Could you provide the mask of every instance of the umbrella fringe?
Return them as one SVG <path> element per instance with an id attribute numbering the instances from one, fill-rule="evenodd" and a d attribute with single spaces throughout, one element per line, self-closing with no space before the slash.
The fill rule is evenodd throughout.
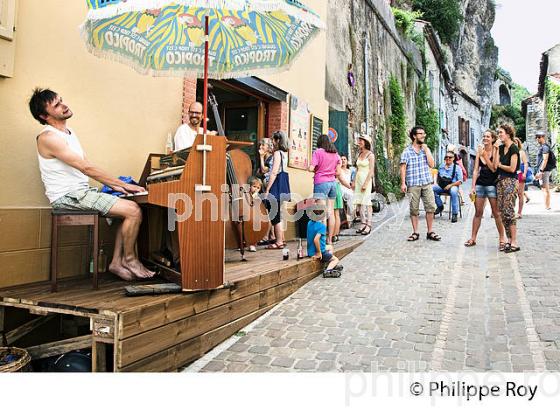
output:
<path id="1" fill-rule="evenodd" d="M 204 67 L 202 66 L 198 69 L 181 70 L 177 69 L 156 70 L 150 67 L 146 67 L 134 60 L 124 55 L 118 54 L 111 51 L 98 49 L 89 42 L 89 34 L 85 24 L 80 27 L 81 34 L 87 49 L 90 53 L 97 57 L 120 63 L 130 67 L 140 74 L 145 75 L 151 75 L 157 77 L 191 77 L 204 78 Z M 247 71 L 227 72 L 220 73 L 214 72 L 209 72 L 209 78 L 218 80 L 257 76 L 278 74 L 290 70 L 295 61 L 300 53 L 307 48 L 320 31 L 315 29 L 311 34 L 309 38 L 299 50 L 291 56 L 289 62 L 279 67 L 253 68 Z"/>
<path id="2" fill-rule="evenodd" d="M 162 8 L 170 4 L 175 4 L 187 6 L 214 9 L 244 10 L 249 2 L 246 0 L 136 0 L 107 6 L 102 8 L 89 10 L 87 16 L 87 20 L 96 20 L 110 18 L 128 12 L 134 12 Z M 250 2 L 250 11 L 263 12 L 283 11 L 288 15 L 296 18 L 315 27 L 322 29 L 327 27 L 316 13 L 308 9 L 297 7 L 288 3 L 284 0 L 258 0 Z"/>

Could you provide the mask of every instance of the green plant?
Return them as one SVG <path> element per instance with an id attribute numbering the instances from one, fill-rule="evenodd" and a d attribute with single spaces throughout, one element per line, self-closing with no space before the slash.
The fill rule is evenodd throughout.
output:
<path id="1" fill-rule="evenodd" d="M 419 83 L 416 95 L 416 124 L 420 126 L 424 127 L 427 136 L 426 143 L 432 151 L 435 151 L 438 147 L 440 135 L 440 129 L 439 116 L 436 110 L 432 109 L 432 104 L 429 92 L 429 86 L 425 80 Z"/>
<path id="2" fill-rule="evenodd" d="M 400 155 L 404 147 L 406 139 L 406 118 L 405 105 L 402 90 L 398 80 L 393 76 L 391 76 L 389 82 L 389 87 L 391 106 L 391 114 L 389 118 L 389 122 L 392 139 L 392 147 L 394 156 Z"/>
<path id="3" fill-rule="evenodd" d="M 545 98 L 547 114 L 547 118 L 550 128 L 560 130 L 560 84 L 556 83 L 549 78 L 546 81 L 545 88 L 546 86 Z"/>
<path id="4" fill-rule="evenodd" d="M 415 19 L 416 20 L 422 17 L 422 13 L 417 11 L 410 11 L 392 7 L 391 9 L 395 18 L 395 24 L 398 29 L 404 34 L 406 38 L 411 38 L 412 34 L 413 35 Z"/>
<path id="5" fill-rule="evenodd" d="M 523 141 L 525 140 L 526 128 L 526 120 L 522 113 L 521 109 L 519 107 L 511 105 L 498 105 L 492 107 L 492 110 L 490 122 L 490 129 L 496 129 L 500 124 L 505 122 L 513 125 L 516 130 L 516 135 Z"/>
<path id="6" fill-rule="evenodd" d="M 442 41 L 449 44 L 457 37 L 463 17 L 459 0 L 412 0 L 412 7 L 414 11 L 422 13 L 424 19 L 430 22 L 438 33 Z"/>
<path id="7" fill-rule="evenodd" d="M 390 160 L 385 157 L 384 149 L 385 139 L 385 128 L 381 126 L 377 130 L 375 145 L 376 171 L 376 183 L 377 191 L 387 197 L 390 194 L 396 195 L 397 199 L 401 199 L 403 195 L 400 190 L 400 176 L 396 173 L 391 172 Z"/>
<path id="8" fill-rule="evenodd" d="M 547 118 L 550 128 L 556 130 L 560 130 L 560 84 L 548 78 L 545 85 L 545 98 L 547 114 Z M 560 169 L 560 149 L 557 145 L 557 164 Z"/>

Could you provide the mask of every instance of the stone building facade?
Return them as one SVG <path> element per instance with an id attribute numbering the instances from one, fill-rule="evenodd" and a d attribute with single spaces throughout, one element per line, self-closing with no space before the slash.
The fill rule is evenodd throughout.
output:
<path id="1" fill-rule="evenodd" d="M 391 76 L 397 77 L 402 90 L 405 104 L 407 127 L 413 127 L 415 120 L 415 96 L 419 80 L 422 74 L 422 62 L 419 50 L 410 40 L 403 38 L 396 28 L 390 6 L 386 0 L 328 0 L 328 28 L 326 79 L 326 96 L 332 116 L 346 113 L 347 118 L 349 155 L 355 150 L 354 142 L 359 133 L 368 133 L 374 141 L 378 132 L 384 132 L 385 153 L 390 152 L 391 140 L 386 122 L 390 115 L 390 100 L 388 85 Z"/>
<path id="2" fill-rule="evenodd" d="M 536 163 L 536 159 L 539 147 L 539 146 L 535 139 L 536 132 L 539 131 L 547 130 L 547 125 L 544 102 L 538 95 L 534 95 L 522 101 L 522 111 L 526 121 L 526 137 L 525 148 L 529 158 L 529 162 L 533 167 Z"/>

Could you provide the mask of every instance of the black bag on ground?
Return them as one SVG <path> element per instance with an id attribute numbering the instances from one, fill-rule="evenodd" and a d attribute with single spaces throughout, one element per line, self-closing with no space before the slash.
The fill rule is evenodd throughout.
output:
<path id="1" fill-rule="evenodd" d="M 440 174 L 438 170 L 437 182 L 438 186 L 442 189 L 445 190 L 446 187 L 452 183 L 453 183 L 453 178 L 455 175 L 457 165 L 455 161 L 454 164 L 451 178 L 443 177 Z"/>

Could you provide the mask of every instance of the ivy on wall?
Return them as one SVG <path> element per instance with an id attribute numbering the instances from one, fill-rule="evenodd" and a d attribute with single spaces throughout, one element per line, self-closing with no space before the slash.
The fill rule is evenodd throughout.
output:
<path id="1" fill-rule="evenodd" d="M 389 82 L 389 87 L 391 106 L 391 114 L 389 118 L 389 122 L 392 139 L 393 156 L 399 156 L 404 148 L 407 136 L 406 127 L 406 115 L 403 94 L 399 81 L 393 76 L 391 76 Z"/>
<path id="2" fill-rule="evenodd" d="M 401 199 L 403 195 L 400 190 L 400 176 L 396 173 L 391 172 L 390 161 L 385 156 L 384 150 L 385 136 L 385 128 L 381 125 L 377 131 L 375 145 L 376 173 L 376 183 L 377 191 L 386 197 L 390 194 L 395 195 L 397 199 Z"/>
<path id="3" fill-rule="evenodd" d="M 406 38 L 410 38 L 414 35 L 414 30 L 415 20 L 420 19 L 423 15 L 421 12 L 404 10 L 396 7 L 391 7 L 395 20 L 395 24 L 398 29 L 403 33 Z"/>
<path id="4" fill-rule="evenodd" d="M 440 129 L 439 116 L 437 112 L 432 108 L 428 83 L 424 80 L 419 83 L 419 84 L 416 96 L 416 125 L 424 127 L 427 136 L 426 143 L 433 152 L 438 148 Z"/>
<path id="5" fill-rule="evenodd" d="M 546 82 L 546 101 L 547 117 L 548 123 L 550 128 L 555 130 L 560 131 L 560 84 L 553 81 L 549 78 Z M 557 148 L 557 164 L 560 169 L 560 147 L 557 143 L 556 150 Z"/>
<path id="6" fill-rule="evenodd" d="M 546 96 L 547 118 L 550 126 L 555 129 L 560 130 L 560 85 L 547 78 L 546 85 Z"/>

